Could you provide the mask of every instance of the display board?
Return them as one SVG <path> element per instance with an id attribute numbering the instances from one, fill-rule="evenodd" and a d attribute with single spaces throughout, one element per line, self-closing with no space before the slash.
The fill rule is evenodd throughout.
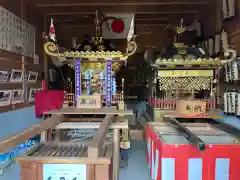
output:
<path id="1" fill-rule="evenodd" d="M 84 95 L 78 96 L 77 103 L 77 107 L 80 108 L 91 108 L 89 109 L 96 108 L 102 108 L 102 99 L 101 95 L 97 94 L 92 94 L 94 95 Z"/>
<path id="2" fill-rule="evenodd" d="M 201 116 L 205 116 L 206 114 L 206 103 L 205 101 L 191 100 L 193 101 L 187 100 L 178 100 L 176 104 L 176 111 L 180 114 L 186 116 L 192 117 Z"/>
<path id="3" fill-rule="evenodd" d="M 25 74 L 25 78 L 23 75 L 23 73 L 22 69 L 12 69 L 12 71 L 0 71 L 0 107 L 18 104 L 25 102 L 23 101 L 30 102 L 34 102 L 34 99 L 37 92 L 40 91 L 39 85 L 37 83 L 38 76 L 38 72 L 28 71 L 27 70 Z M 27 85 L 27 87 L 23 89 L 21 86 L 24 78 L 26 80 L 24 86 Z M 35 86 L 28 88 L 28 84 L 32 86 L 32 84 Z M 28 97 L 24 98 L 24 91 L 27 96 Z M 25 92 L 25 91 L 29 91 L 30 92 Z"/>
<path id="4" fill-rule="evenodd" d="M 43 180 L 86 180 L 87 175 L 86 173 L 87 169 L 86 164 L 44 164 L 43 167 Z"/>
<path id="5" fill-rule="evenodd" d="M 1 6 L 0 7 L 0 49 L 3 50 L 13 53 L 30 57 L 34 58 L 35 52 L 35 27 L 23 20 L 19 17 L 13 14 L 13 13 L 6 9 Z"/>

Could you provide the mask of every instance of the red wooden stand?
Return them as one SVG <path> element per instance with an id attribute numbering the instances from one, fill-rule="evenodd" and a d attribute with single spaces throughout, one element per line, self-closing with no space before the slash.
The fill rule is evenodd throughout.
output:
<path id="1" fill-rule="evenodd" d="M 149 123 L 146 127 L 146 137 L 148 149 L 147 158 L 149 170 L 152 179 L 157 180 L 239 180 L 240 163 L 240 144 L 207 144 L 205 151 L 200 151 L 190 144 L 168 144 L 162 140 L 152 128 Z"/>

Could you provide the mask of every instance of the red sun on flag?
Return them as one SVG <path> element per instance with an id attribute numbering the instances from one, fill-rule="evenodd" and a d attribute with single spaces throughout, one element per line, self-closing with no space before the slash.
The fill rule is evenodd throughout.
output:
<path id="1" fill-rule="evenodd" d="M 124 20 L 120 19 L 116 19 L 112 21 L 111 26 L 112 32 L 117 33 L 122 33 L 124 31 L 125 27 L 125 25 Z"/>
<path id="2" fill-rule="evenodd" d="M 50 28 L 49 32 L 53 34 L 55 33 L 55 30 L 53 26 L 50 26 Z"/>

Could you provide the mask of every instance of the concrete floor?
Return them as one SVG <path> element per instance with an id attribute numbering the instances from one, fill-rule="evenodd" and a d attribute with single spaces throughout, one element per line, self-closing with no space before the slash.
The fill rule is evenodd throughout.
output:
<path id="1" fill-rule="evenodd" d="M 235 127 L 236 129 L 237 127 L 240 131 L 240 118 L 235 116 L 232 116 L 224 115 L 224 113 L 222 113 L 220 114 L 224 117 L 221 119 L 224 123 L 229 124 Z"/>
<path id="2" fill-rule="evenodd" d="M 129 153 L 128 167 L 120 172 L 120 180 L 130 180 L 134 179 L 143 180 L 148 180 L 150 179 L 148 171 L 148 169 L 146 161 L 146 146 L 144 142 L 145 141 L 134 141 L 136 140 L 132 141 L 132 145 L 131 149 Z M 19 165 L 15 164 L 2 176 L 0 176 L 0 180 L 20 180 L 20 174 Z M 222 119 L 223 122 L 230 124 L 240 129 L 240 119 L 233 116 L 224 116 Z"/>
<path id="3" fill-rule="evenodd" d="M 151 179 L 149 177 L 148 169 L 146 161 L 146 146 L 144 141 L 139 141 L 133 140 L 131 144 L 132 144 L 132 147 L 129 153 L 128 166 L 126 169 L 120 171 L 120 180 L 130 180 L 134 179 L 143 180 L 147 180 Z M 3 176 L 0 176 L 0 180 L 20 180 L 20 169 L 18 164 L 14 164 L 9 170 L 5 172 Z"/>
<path id="4" fill-rule="evenodd" d="M 132 148 L 130 149 L 128 163 L 128 167 L 120 172 L 120 180 L 135 180 L 133 179 L 140 180 L 149 180 L 150 178 L 148 171 L 148 168 L 146 160 L 146 145 L 144 141 L 139 141 L 133 140 L 131 143 Z"/>

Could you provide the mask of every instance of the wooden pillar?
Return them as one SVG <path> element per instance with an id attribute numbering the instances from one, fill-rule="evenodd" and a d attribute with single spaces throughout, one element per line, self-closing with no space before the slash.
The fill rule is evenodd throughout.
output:
<path id="1" fill-rule="evenodd" d="M 120 130 L 118 129 L 114 129 L 114 135 L 113 139 L 114 143 L 113 161 L 113 180 L 118 180 L 119 178 L 119 174 L 120 158 Z"/>
<path id="2" fill-rule="evenodd" d="M 41 131 L 41 139 L 40 137 L 41 141 L 42 142 L 46 142 L 47 140 L 47 131 L 43 131 L 42 133 Z"/>
<path id="3" fill-rule="evenodd" d="M 21 62 L 22 64 L 21 69 L 23 73 L 22 89 L 24 90 L 23 100 L 26 105 L 28 102 L 28 86 L 27 82 L 28 83 L 27 70 L 27 63 L 26 58 L 23 54 L 21 57 Z M 21 11 L 20 15 L 21 13 L 21 19 L 26 20 L 25 2 L 25 0 L 21 0 L 21 8 L 20 13 Z"/>
<path id="4" fill-rule="evenodd" d="M 42 51 L 44 52 L 44 56 L 43 55 L 44 61 L 44 73 L 46 84 L 46 89 L 48 89 L 48 83 L 49 85 L 48 80 L 48 57 L 46 53 L 45 52 L 46 51 Z M 47 22 L 46 15 L 44 15 L 44 32 L 47 32 Z M 43 48 L 44 50 L 44 47 Z"/>
<path id="5" fill-rule="evenodd" d="M 40 135 L 40 141 L 43 142 L 47 142 L 47 140 L 49 136 L 48 134 L 50 134 L 46 131 L 42 131 Z M 48 117 L 50 116 L 47 116 L 43 115 L 42 121 L 43 121 Z"/>

